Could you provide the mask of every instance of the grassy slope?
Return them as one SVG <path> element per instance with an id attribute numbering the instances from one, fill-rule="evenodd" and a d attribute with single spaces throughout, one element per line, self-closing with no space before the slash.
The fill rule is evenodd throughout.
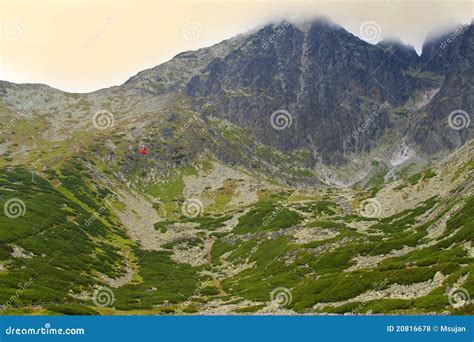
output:
<path id="1" fill-rule="evenodd" d="M 450 307 L 445 291 L 463 275 L 470 274 L 463 286 L 469 293 L 474 293 L 473 262 L 464 244 L 473 240 L 473 199 L 461 201 L 459 195 L 427 198 L 416 206 L 384 219 L 367 219 L 357 215 L 345 216 L 336 201 L 338 190 L 327 191 L 321 196 L 309 196 L 304 203 L 287 192 L 262 197 L 258 203 L 231 212 L 221 212 L 236 190 L 231 182 L 215 193 L 216 201 L 210 212 L 193 219 L 182 217 L 179 204 L 183 201 L 183 175 L 194 173 L 192 168 L 181 162 L 183 153 L 181 149 L 174 151 L 180 162 L 180 172 L 157 184 L 138 184 L 142 191 L 159 199 L 163 204 L 157 211 L 168 219 L 155 225 L 156 229 L 164 233 L 173 222 L 194 222 L 202 234 L 188 244 L 202 247 L 207 232 L 215 239 L 211 252 L 211 263 L 198 267 L 172 262 L 171 255 L 178 241 L 165 245 L 163 251 L 144 251 L 127 236 L 124 228 L 105 204 L 104 199 L 110 191 L 96 183 L 74 153 L 74 141 L 81 141 L 82 147 L 96 156 L 105 154 L 101 138 L 78 132 L 75 140 L 59 144 L 41 141 L 39 151 L 12 156 L 13 147 L 0 159 L 0 182 L 2 205 L 8 198 L 18 198 L 25 202 L 25 216 L 13 219 L 0 214 L 0 304 L 15 298 L 12 303 L 21 305 L 53 301 L 69 303 L 32 312 L 79 313 L 110 313 L 193 312 L 214 299 L 239 302 L 245 299 L 258 303 L 236 312 L 254 312 L 267 303 L 272 290 L 278 287 L 291 288 L 293 298 L 288 307 L 298 312 L 351 312 L 356 308 L 387 313 L 451 312 L 456 313 L 472 312 L 472 305 L 457 311 Z M 313 305 L 347 300 L 384 284 L 411 284 L 430 280 L 438 271 L 447 276 L 442 286 L 423 297 L 412 299 L 387 299 L 328 306 L 314 310 Z M 428 220 L 423 216 L 437 210 L 441 213 L 457 204 L 461 207 L 447 222 L 447 229 L 433 245 L 396 257 L 386 258 L 374 267 L 348 272 L 356 256 L 381 256 L 408 246 L 414 247 L 427 241 L 427 228 L 436 218 Z M 128 258 L 134 261 L 136 268 L 133 281 L 114 290 L 116 300 L 112 308 L 90 310 L 70 303 L 74 302 L 93 306 L 90 300 L 77 299 L 83 291 L 91 293 L 96 285 L 105 285 L 98 273 L 114 278 L 121 276 Z M 296 225 L 303 225 L 314 231 L 333 230 L 338 235 L 298 245 L 293 235 L 284 233 Z M 34 144 L 27 133 L 35 129 L 41 130 L 42 121 L 36 124 L 37 128 L 26 122 L 19 122 L 5 138 L 18 146 Z M 440 171 L 430 169 L 414 175 L 404 175 L 398 190 L 414 189 Z M 236 268 L 243 264 L 254 265 L 238 273 L 217 280 L 201 271 L 220 272 L 224 263 Z M 372 197 L 384 186 L 381 173 L 372 181 L 375 188 L 367 191 L 353 190 L 359 200 Z M 221 134 L 232 143 L 237 144 L 247 138 L 243 132 L 235 128 L 227 128 Z M 248 209 L 231 232 L 217 232 L 237 211 Z M 471 160 L 451 172 L 455 178 L 469 177 L 473 166 Z M 99 159 L 90 159 L 107 176 L 123 167 L 118 162 L 109 169 Z M 259 146 L 258 152 L 282 162 L 290 158 Z M 370 225 L 368 232 L 363 234 L 350 227 L 352 222 L 364 222 Z M 136 159 L 131 177 L 147 168 L 146 161 Z M 49 169 L 32 177 L 30 162 L 40 159 L 36 170 Z M 28 258 L 11 256 L 16 245 L 28 253 Z M 23 284 L 30 279 L 34 281 L 18 297 L 19 283 Z M 84 223 L 100 210 L 101 215 L 88 226 Z M 124 150 L 123 141 L 113 134 L 112 140 Z M 307 177 L 307 171 L 295 172 L 297 177 Z M 265 170 L 265 165 L 259 161 L 256 170 Z M 123 155 L 115 159 L 122 161 L 128 157 Z M 269 214 L 272 220 L 265 221 Z"/>

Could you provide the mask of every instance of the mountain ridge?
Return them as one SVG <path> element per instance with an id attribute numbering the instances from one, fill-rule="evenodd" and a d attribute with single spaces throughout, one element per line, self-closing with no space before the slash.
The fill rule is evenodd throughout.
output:
<path id="1" fill-rule="evenodd" d="M 411 144 L 423 158 L 429 159 L 447 153 L 472 138 L 472 130 L 469 126 L 459 131 L 449 129 L 445 122 L 448 113 L 459 109 L 470 113 L 472 100 L 466 100 L 466 109 L 459 101 L 447 104 L 438 93 L 444 94 L 450 79 L 465 77 L 458 71 L 448 76 L 451 69 L 438 67 L 437 54 L 430 58 L 427 51 L 437 44 L 432 38 L 424 47 L 425 53 L 418 57 L 414 50 L 397 43 L 383 41 L 373 46 L 327 20 L 316 20 L 305 24 L 305 29 L 286 21 L 270 24 L 206 48 L 180 53 L 168 62 L 140 72 L 121 85 L 86 94 L 63 93 L 55 90 L 53 97 L 74 97 L 92 104 L 99 99 L 105 103 L 122 93 L 137 98 L 141 96 L 153 106 L 152 101 L 158 104 L 158 109 L 172 98 L 187 97 L 188 107 L 206 121 L 207 116 L 229 121 L 251 131 L 253 139 L 287 153 L 300 149 L 308 149 L 312 152 L 304 165 L 311 168 L 323 164 L 344 166 L 351 162 L 349 158 L 360 157 L 382 145 L 386 136 L 395 136 L 396 140 Z M 472 52 L 472 45 L 465 44 L 473 34 L 472 25 L 463 29 L 443 52 L 454 64 L 463 62 L 461 56 Z M 281 110 L 288 112 L 291 125 L 283 130 L 276 130 L 271 124 L 271 113 Z M 426 144 L 427 136 L 422 130 L 427 128 L 436 143 L 431 146 Z M 3 82 L 1 89 L 14 88 L 19 90 L 22 86 Z M 473 88 L 468 84 L 463 90 L 469 98 Z M 425 110 L 438 113 L 426 121 Z M 406 118 L 400 117 L 395 113 L 405 113 Z M 95 111 L 105 109 L 97 105 Z M 446 40 L 444 35 L 437 40 Z M 41 84 L 34 87 L 42 90 Z M 444 77 L 448 79 L 443 87 Z M 113 106 L 108 109 L 114 112 Z"/>
<path id="2" fill-rule="evenodd" d="M 345 31 L 317 22 L 304 28 L 269 26 L 212 47 L 181 54 L 171 61 L 144 72 L 126 84 L 86 94 L 67 93 L 41 85 L 18 85 L 0 81 L 0 202 L 4 208 L 0 220 L 0 305 L 2 314 L 207 314 L 471 314 L 474 308 L 469 296 L 474 290 L 473 245 L 473 132 L 467 122 L 472 111 L 472 25 L 451 48 L 443 50 L 452 66 L 433 58 L 422 71 L 421 58 L 397 44 L 371 45 Z"/>

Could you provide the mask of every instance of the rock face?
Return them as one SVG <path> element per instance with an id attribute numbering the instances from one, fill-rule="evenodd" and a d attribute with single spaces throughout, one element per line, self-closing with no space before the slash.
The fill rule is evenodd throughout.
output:
<path id="1" fill-rule="evenodd" d="M 40 85 L 16 85 L 5 82 L 0 83 L 0 93 L 10 107 L 18 106 L 21 98 L 33 98 L 38 111 L 52 113 L 59 119 L 63 117 L 54 109 L 65 105 L 78 107 L 83 116 L 104 108 L 108 101 L 112 103 L 111 111 L 122 111 L 135 120 L 141 120 L 141 127 L 129 127 L 134 133 L 132 140 L 146 140 L 151 151 L 160 151 L 150 157 L 174 155 L 181 158 L 165 161 L 174 164 L 191 162 L 187 157 L 209 149 L 224 163 L 235 163 L 245 159 L 234 153 L 235 147 L 211 129 L 207 121 L 217 118 L 243 129 L 248 141 L 261 143 L 290 155 L 303 148 L 311 151 L 304 161 L 304 167 L 346 165 L 365 157 L 369 151 L 391 149 L 394 141 L 405 141 L 414 152 L 428 158 L 454 150 L 473 137 L 471 121 L 474 99 L 473 43 L 474 29 L 472 24 L 459 27 L 449 34 L 428 40 L 424 45 L 422 55 L 418 56 L 413 48 L 396 41 L 385 41 L 372 45 L 356 37 L 339 26 L 321 19 L 301 24 L 285 22 L 269 25 L 224 41 L 211 47 L 181 53 L 168 62 L 138 73 L 123 85 L 73 98 L 65 93 Z M 162 145 L 154 142 L 158 133 L 165 140 L 173 136 L 182 137 L 183 133 L 188 133 L 186 145 L 176 146 L 179 141 Z M 136 160 L 127 155 L 123 172 L 129 173 Z M 148 115 L 146 123 L 141 115 L 145 113 L 166 113 L 166 121 L 159 115 Z M 150 127 L 160 128 L 160 132 L 150 131 Z M 31 97 L 38 92 L 44 98 Z M 54 137 L 66 138 L 54 131 Z M 247 157 L 251 161 L 254 157 L 251 151 Z M 189 113 L 197 113 L 195 118 Z"/>
<path id="2" fill-rule="evenodd" d="M 422 150 L 430 154 L 435 153 L 446 148 L 451 150 L 463 144 L 473 136 L 473 126 L 470 122 L 474 108 L 474 71 L 473 67 L 474 55 L 474 25 L 460 26 L 450 34 L 431 41 L 424 45 L 421 60 L 423 64 L 423 69 L 445 76 L 441 89 L 425 107 L 420 109 L 415 118 L 413 127 L 410 133 L 415 142 L 421 146 Z"/>
<path id="3" fill-rule="evenodd" d="M 217 115 L 244 126 L 254 128 L 256 137 L 267 144 L 275 144 L 286 151 L 300 147 L 312 147 L 322 158 L 337 161 L 338 153 L 369 150 L 373 142 L 390 124 L 385 112 L 375 117 L 374 123 L 355 139 L 351 137 L 352 130 L 363 124 L 365 118 L 386 101 L 395 106 L 402 104 L 413 90 L 413 82 L 405 82 L 403 71 L 416 61 L 413 57 L 414 50 L 403 51 L 389 47 L 385 48 L 371 45 L 357 38 L 343 29 L 320 19 L 303 28 L 285 23 L 267 26 L 247 38 L 240 47 L 226 56 L 215 58 L 199 75 L 195 75 L 187 86 L 187 94 L 204 102 L 210 102 L 218 108 Z M 278 110 L 286 110 L 291 114 L 292 125 L 283 131 L 273 129 L 270 120 L 271 113 Z"/>
<path id="4" fill-rule="evenodd" d="M 465 53 L 469 48 L 469 39 L 472 38 L 472 24 L 470 25 L 461 25 L 455 28 L 453 28 L 451 32 L 438 36 L 428 38 L 426 42 L 423 44 L 422 51 L 420 58 L 422 66 L 421 69 L 439 74 L 447 74 L 451 69 L 465 58 Z"/>
<path id="5" fill-rule="evenodd" d="M 319 20 L 302 25 L 282 24 L 268 26 L 205 49 L 180 54 L 168 62 L 136 75 L 123 85 L 87 94 L 66 93 L 43 85 L 0 83 L 0 185 L 5 215 L 0 215 L 0 282 L 0 304 L 5 303 L 30 274 L 33 281 L 17 303 L 22 304 L 64 300 L 63 304 L 91 304 L 90 298 L 102 287 L 113 287 L 111 314 L 159 314 L 200 312 L 205 314 L 386 313 L 471 313 L 473 308 L 454 298 L 455 292 L 472 288 L 472 236 L 474 140 L 437 161 L 432 157 L 462 144 L 473 135 L 468 122 L 473 109 L 472 26 L 466 27 L 438 52 L 447 37 L 428 42 L 421 57 L 410 47 L 390 40 L 372 46 L 329 22 Z M 272 121 L 274 112 L 281 117 Z"/>
<path id="6" fill-rule="evenodd" d="M 148 71 L 143 72 L 128 81 L 126 85 L 140 91 L 163 93 L 183 90 L 201 106 L 206 105 L 213 110 L 205 112 L 250 129 L 256 140 L 287 152 L 303 147 L 312 148 L 314 160 L 335 164 L 345 161 L 347 153 L 363 153 L 373 149 L 382 135 L 393 126 L 387 111 L 403 106 L 417 92 L 436 89 L 439 85 L 433 79 L 441 81 L 443 86 L 436 97 L 417 113 L 411 113 L 409 136 L 425 153 L 431 154 L 460 146 L 473 133 L 467 129 L 460 131 L 446 129 L 446 117 L 453 109 L 461 109 L 472 114 L 473 93 L 472 86 L 472 25 L 458 28 L 452 33 L 429 41 L 424 45 L 422 55 L 418 56 L 413 48 L 397 42 L 382 42 L 376 45 L 369 44 L 330 22 L 320 19 L 300 25 L 285 22 L 266 26 L 256 31 L 227 40 L 212 47 L 181 54 L 169 62 Z M 272 127 L 271 114 L 279 109 L 288 112 L 284 130 L 276 130 Z M 404 131 L 396 133 L 404 136 Z"/>

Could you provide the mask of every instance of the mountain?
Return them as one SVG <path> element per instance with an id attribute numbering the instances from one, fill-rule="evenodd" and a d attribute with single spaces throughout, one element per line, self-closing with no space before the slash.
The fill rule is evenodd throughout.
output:
<path id="1" fill-rule="evenodd" d="M 420 57 L 413 48 L 397 41 L 383 41 L 373 46 L 327 20 L 318 19 L 297 25 L 286 21 L 270 24 L 206 48 L 181 53 L 169 61 L 132 77 L 123 85 L 85 94 L 66 93 L 44 85 L 0 82 L 0 196 L 5 215 L 0 215 L 0 302 L 6 314 L 48 313 L 79 314 L 257 313 L 434 313 L 463 314 L 473 312 L 469 295 L 474 290 L 472 240 L 473 131 L 470 124 L 473 102 L 473 24 L 427 41 Z"/>
<path id="2" fill-rule="evenodd" d="M 187 67 L 176 75 L 186 75 L 186 80 L 178 85 L 175 80 L 170 87 L 174 90 L 186 88 L 186 94 L 196 100 L 198 107 L 207 104 L 212 105 L 219 118 L 225 119 L 244 127 L 252 127 L 256 138 L 263 143 L 277 146 L 286 152 L 306 146 L 317 154 L 313 159 L 331 163 L 344 162 L 346 153 L 359 153 L 371 150 L 379 138 L 392 126 L 386 110 L 374 117 L 374 124 L 366 128 L 363 133 L 354 138 L 353 132 L 385 102 L 390 109 L 402 108 L 412 95 L 422 96 L 442 86 L 442 79 L 447 78 L 440 94 L 447 91 L 450 81 L 457 79 L 460 72 L 469 72 L 472 59 L 472 25 L 461 28 L 452 43 L 447 43 L 446 49 L 434 48 L 447 40 L 449 35 L 425 43 L 422 55 L 418 56 L 413 48 L 396 42 L 383 42 L 374 46 L 355 37 L 340 27 L 323 20 L 317 20 L 300 28 L 287 22 L 266 26 L 246 37 L 240 37 L 222 43 L 205 51 L 181 54 L 158 71 L 144 72 L 128 81 L 126 85 L 135 85 L 142 91 L 153 91 L 154 87 L 166 91 L 169 85 L 162 81 L 161 75 L 171 73 L 178 69 L 175 64 L 186 63 Z M 285 110 L 291 114 L 292 126 L 278 133 L 268 122 L 271 113 L 277 110 Z M 444 105 L 435 101 L 430 111 L 439 111 L 437 120 L 429 125 L 420 125 L 425 128 L 441 123 L 453 109 L 462 109 L 463 103 L 451 103 Z M 431 150 L 425 147 L 423 151 L 431 154 L 444 149 L 452 149 L 461 145 L 473 135 L 468 131 L 464 136 L 451 143 L 444 143 Z M 418 144 L 424 144 L 417 137 L 422 129 L 415 127 L 410 136 Z M 464 91 L 472 94 L 472 89 L 460 84 Z M 146 87 L 143 82 L 144 77 L 147 81 Z M 402 136 L 405 132 L 395 132 Z"/>
<path id="3" fill-rule="evenodd" d="M 459 27 L 452 33 L 430 41 L 424 44 L 421 57 L 422 69 L 443 75 L 445 75 L 443 82 L 439 90 L 433 98 L 418 114 L 414 121 L 414 125 L 410 135 L 423 151 L 432 154 L 446 148 L 452 150 L 461 145 L 472 138 L 473 130 L 470 120 L 470 116 L 473 111 L 474 97 L 473 87 L 474 81 L 474 71 L 473 67 L 474 53 L 474 45 L 473 41 L 474 33 L 473 24 Z M 454 112 L 453 119 L 448 121 L 449 115 Z M 448 125 L 450 121 L 454 129 L 447 129 Z"/>

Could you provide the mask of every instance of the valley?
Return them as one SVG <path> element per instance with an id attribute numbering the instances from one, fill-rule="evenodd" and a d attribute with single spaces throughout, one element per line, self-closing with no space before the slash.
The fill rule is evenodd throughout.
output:
<path id="1" fill-rule="evenodd" d="M 0 197 L 3 211 L 0 217 L 0 306 L 4 315 L 102 314 L 107 315 L 168 314 L 290 314 L 473 314 L 474 226 L 474 139 L 469 113 L 473 113 L 473 25 L 467 25 L 453 44 L 439 51 L 435 48 L 444 37 L 427 42 L 421 56 L 399 43 L 370 45 L 335 25 L 317 20 L 303 25 L 287 25 L 274 44 L 261 48 L 282 24 L 272 24 L 203 49 L 181 53 L 168 62 L 138 74 L 122 85 L 86 94 L 72 94 L 41 85 L 0 82 Z"/>

